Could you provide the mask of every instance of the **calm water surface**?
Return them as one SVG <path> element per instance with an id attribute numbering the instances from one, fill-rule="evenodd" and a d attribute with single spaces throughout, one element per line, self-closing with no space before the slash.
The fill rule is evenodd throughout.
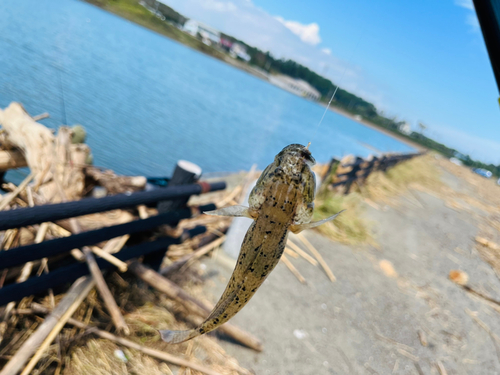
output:
<path id="1" fill-rule="evenodd" d="M 323 112 L 323 107 L 288 93 L 252 76 L 88 4 L 75 0 L 1 0 L 0 8 L 0 107 L 4 108 L 12 101 L 21 102 L 31 115 L 49 111 L 51 117 L 42 123 L 55 128 L 63 123 L 84 125 L 88 133 L 87 142 L 93 151 L 95 163 L 124 174 L 169 175 L 178 159 L 185 159 L 200 165 L 205 172 L 232 171 L 250 168 L 256 162 L 260 168 L 265 167 L 282 148 L 291 143 L 307 144 Z M 382 151 L 413 151 L 407 145 L 332 112 L 328 112 L 310 148 L 319 163 L 347 153 L 365 156 L 372 152 L 361 144 L 368 144 Z"/>

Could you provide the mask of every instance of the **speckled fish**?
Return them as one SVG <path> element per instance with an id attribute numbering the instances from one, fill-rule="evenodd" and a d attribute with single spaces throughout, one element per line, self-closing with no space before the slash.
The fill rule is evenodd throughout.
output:
<path id="1" fill-rule="evenodd" d="M 274 161 L 262 173 L 249 197 L 249 207 L 239 206 L 228 207 L 206 213 L 212 215 L 239 217 L 248 217 L 254 220 L 247 232 L 243 241 L 237 263 L 230 280 L 223 294 L 208 318 L 198 328 L 182 331 L 173 331 L 167 330 L 159 331 L 163 340 L 170 343 L 180 343 L 211 331 L 226 322 L 242 309 L 278 263 L 284 250 L 289 230 L 296 233 L 306 229 L 315 227 L 335 218 L 339 213 L 321 221 L 311 222 L 313 213 L 315 189 L 315 179 L 310 167 L 316 163 L 307 147 L 297 144 L 293 144 L 286 147 L 276 156 Z"/>

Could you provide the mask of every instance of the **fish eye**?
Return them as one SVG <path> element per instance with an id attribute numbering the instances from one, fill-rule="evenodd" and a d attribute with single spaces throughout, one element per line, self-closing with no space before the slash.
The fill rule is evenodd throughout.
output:
<path id="1" fill-rule="evenodd" d="M 312 166 L 316 164 L 316 162 L 314 158 L 313 158 L 311 154 L 308 150 L 304 149 L 302 152 L 302 155 L 306 164 L 310 166 Z"/>

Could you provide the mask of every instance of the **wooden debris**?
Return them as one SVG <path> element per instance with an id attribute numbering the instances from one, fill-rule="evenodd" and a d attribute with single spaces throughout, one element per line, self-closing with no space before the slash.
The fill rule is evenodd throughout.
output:
<path id="1" fill-rule="evenodd" d="M 335 282 L 336 278 L 331 270 L 321 255 L 314 247 L 305 237 L 302 233 L 299 233 L 296 237 L 301 240 L 304 245 L 308 248 L 317 260 L 322 267 L 329 278 L 331 282 Z"/>
<path id="2" fill-rule="evenodd" d="M 94 254 L 104 259 L 110 263 L 116 266 L 121 273 L 125 272 L 129 269 L 126 263 L 120 260 L 109 253 L 95 246 L 92 246 L 91 249 Z"/>
<path id="3" fill-rule="evenodd" d="M 447 375 L 447 372 L 444 366 L 440 360 L 437 360 L 436 363 L 436 365 L 440 375 Z"/>
<path id="4" fill-rule="evenodd" d="M 105 188 L 108 194 L 115 194 L 136 191 L 144 189 L 147 179 L 143 176 L 120 176 L 109 170 L 104 170 L 91 166 L 86 166 L 84 171 L 86 176 L 94 180 L 96 184 Z"/>
<path id="5" fill-rule="evenodd" d="M 306 282 L 305 278 L 299 272 L 288 259 L 285 255 L 282 255 L 281 260 L 292 273 L 301 283 L 305 284 Z"/>
<path id="6" fill-rule="evenodd" d="M 500 337 L 491 330 L 488 325 L 481 320 L 477 317 L 477 312 L 473 312 L 469 309 L 465 309 L 465 312 L 482 328 L 489 334 L 492 340 L 495 347 L 498 359 L 500 362 Z M 443 373 L 446 374 L 446 371 Z"/>
<path id="7" fill-rule="evenodd" d="M 223 207 L 234 200 L 241 192 L 243 188 L 243 186 L 241 185 L 239 185 L 234 189 L 225 197 L 220 201 L 217 203 L 217 207 L 219 208 Z"/>
<path id="8" fill-rule="evenodd" d="M 298 259 L 299 257 L 299 255 L 293 250 L 287 246 L 286 246 L 284 250 L 284 254 L 288 255 L 295 259 Z"/>
<path id="9" fill-rule="evenodd" d="M 481 320 L 477 317 L 477 313 L 472 311 L 468 309 L 465 309 L 465 312 L 482 328 L 491 336 L 493 340 L 500 344 L 500 337 L 491 330 L 488 325 Z"/>
<path id="10" fill-rule="evenodd" d="M 400 349 L 402 349 L 406 352 L 412 352 L 416 350 L 414 348 L 399 342 L 393 339 L 387 337 L 377 332 L 375 334 L 377 338 L 392 344 L 396 346 Z"/>
<path id="11" fill-rule="evenodd" d="M 397 351 L 402 355 L 410 359 L 415 362 L 418 362 L 420 358 L 410 353 L 403 349 L 399 348 L 397 348 Z"/>
<path id="12" fill-rule="evenodd" d="M 0 375 L 15 375 L 22 369 L 30 357 L 38 350 L 37 355 L 30 361 L 30 365 L 34 366 L 45 349 L 50 344 L 61 329 L 90 291 L 95 284 L 92 278 L 88 277 L 82 277 L 75 282 L 51 314 L 45 320 L 35 333 L 30 336 L 12 358 L 8 362 L 0 373 Z M 32 366 L 28 372 L 32 370 Z"/>
<path id="13" fill-rule="evenodd" d="M 308 254 L 292 241 L 288 241 L 287 244 L 287 246 L 291 246 L 289 247 L 294 250 L 297 254 L 301 256 L 310 263 L 314 266 L 317 266 L 318 264 L 317 260 Z"/>
<path id="14" fill-rule="evenodd" d="M 72 318 L 69 318 L 66 322 L 81 329 L 85 329 L 88 333 L 97 335 L 97 336 L 139 351 L 156 358 L 178 366 L 184 366 L 208 375 L 220 375 L 220 373 L 214 371 L 204 366 L 193 363 L 165 352 L 149 348 L 126 339 L 117 336 L 105 331 L 90 326 L 82 322 Z M 33 312 L 43 313 L 45 314 L 49 312 L 48 310 L 39 305 L 33 306 Z"/>
<path id="15" fill-rule="evenodd" d="M 428 343 L 426 335 L 424 331 L 420 330 L 419 329 L 418 334 L 419 340 L 422 346 L 427 347 L 428 345 Z"/>
<path id="16" fill-rule="evenodd" d="M 14 102 L 0 113 L 0 123 L 6 131 L 10 143 L 21 150 L 34 177 L 36 185 L 40 187 L 41 195 L 48 201 L 54 201 L 57 194 L 56 180 L 60 181 L 68 199 L 73 200 L 82 197 L 84 176 L 82 170 L 82 159 L 85 160 L 90 150 L 85 144 L 74 145 L 70 143 L 71 133 L 70 128 L 60 127 L 57 142 L 51 130 L 36 122 L 19 103 Z"/>
<path id="17" fill-rule="evenodd" d="M 226 237 L 225 235 L 210 243 L 183 257 L 177 261 L 166 267 L 159 272 L 163 275 L 167 275 L 174 271 L 179 269 L 183 266 L 188 262 L 201 257 L 222 244 L 225 241 Z"/>
<path id="18" fill-rule="evenodd" d="M 478 243 L 493 250 L 500 250 L 500 245 L 494 242 L 488 240 L 482 237 L 477 236 L 475 239 Z"/>
<path id="19" fill-rule="evenodd" d="M 6 171 L 12 169 L 26 167 L 27 163 L 21 151 L 16 149 L 11 150 L 4 150 L 0 151 L 0 171 Z"/>
<path id="20" fill-rule="evenodd" d="M 419 363 L 418 362 L 414 362 L 414 365 L 419 375 L 425 375 Z"/>
<path id="21" fill-rule="evenodd" d="M 111 292 L 108 287 L 89 246 L 82 247 L 82 252 L 91 274 L 95 281 L 98 290 L 102 299 L 105 304 L 115 326 L 118 331 L 128 335 L 130 331 Z M 74 217 L 68 220 L 74 234 L 81 232 L 81 228 L 78 222 Z M 60 183 L 56 180 L 56 185 L 59 191 L 59 193 L 63 201 L 68 200 Z"/>
<path id="22" fill-rule="evenodd" d="M 24 190 L 34 177 L 33 173 L 30 173 L 14 191 L 3 197 L 3 198 L 0 202 L 0 210 L 4 210 L 12 201 L 13 199 L 17 197 L 20 192 Z"/>
<path id="23" fill-rule="evenodd" d="M 37 122 L 39 121 L 50 117 L 49 113 L 46 112 L 38 115 L 33 116 L 33 120 Z"/>

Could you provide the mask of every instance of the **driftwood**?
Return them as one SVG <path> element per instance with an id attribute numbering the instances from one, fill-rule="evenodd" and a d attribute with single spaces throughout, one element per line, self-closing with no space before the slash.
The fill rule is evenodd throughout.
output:
<path id="1" fill-rule="evenodd" d="M 36 186 L 40 186 L 41 195 L 47 201 L 57 201 L 57 188 L 55 179 L 59 179 L 66 196 L 71 200 L 80 198 L 82 194 L 84 177 L 82 170 L 83 164 L 89 152 L 88 146 L 82 144 L 76 145 L 71 145 L 71 130 L 65 126 L 60 129 L 57 141 L 51 130 L 36 122 L 25 110 L 21 104 L 13 102 L 4 110 L 0 112 L 0 123 L 7 134 L 8 142 L 18 148 L 24 155 L 28 165 L 34 176 Z"/>
<path id="2" fill-rule="evenodd" d="M 6 365 L 0 373 L 0 375 L 15 375 L 22 369 L 28 360 L 38 348 L 50 339 L 47 345 L 51 343 L 57 334 L 88 294 L 95 284 L 91 277 L 82 277 L 76 281 L 68 291 L 65 296 L 54 310 L 45 320 L 40 326 L 35 333 L 31 335 Z"/>
<path id="3" fill-rule="evenodd" d="M 177 285 L 151 269 L 136 261 L 129 263 L 129 270 L 151 286 L 164 293 L 170 298 L 182 304 L 190 312 L 204 318 L 211 312 L 213 306 L 207 306 L 189 295 Z M 251 335 L 228 323 L 219 327 L 220 331 L 244 345 L 257 351 L 262 351 L 263 347 L 259 340 Z"/>
<path id="4" fill-rule="evenodd" d="M 19 193 L 26 188 L 29 182 L 30 183 L 34 176 L 31 172 L 30 176 L 29 174 L 16 189 L 10 193 L 4 196 L 2 200 L 0 202 L 0 211 L 6 208 L 14 198 L 16 198 Z"/>
<path id="5" fill-rule="evenodd" d="M 39 121 L 43 119 L 48 118 L 50 117 L 49 113 L 46 112 L 38 115 L 33 116 L 33 120 L 38 122 Z"/>
<path id="6" fill-rule="evenodd" d="M 109 253 L 95 246 L 92 246 L 91 249 L 94 254 L 104 259 L 110 263 L 116 266 L 121 273 L 125 272 L 129 269 L 128 268 L 127 264 Z"/>
<path id="7" fill-rule="evenodd" d="M 108 287 L 90 248 L 88 247 L 83 247 L 82 249 L 89 269 L 96 283 L 97 288 L 102 299 L 105 304 L 115 326 L 118 331 L 128 335 L 130 331 L 111 292 Z"/>
<path id="8" fill-rule="evenodd" d="M 87 177 L 92 179 L 94 183 L 105 188 L 108 194 L 115 194 L 134 191 L 143 190 L 146 185 L 147 179 L 142 176 L 120 176 L 109 170 L 102 170 L 102 169 L 90 166 L 85 166 L 84 172 Z"/>
<path id="9" fill-rule="evenodd" d="M 25 158 L 21 151 L 16 149 L 8 150 L 0 151 L 0 171 L 6 171 L 10 169 L 26 167 L 27 163 Z"/>
<path id="10" fill-rule="evenodd" d="M 223 236 L 217 239 L 189 254 L 188 254 L 177 261 L 173 263 L 168 266 L 161 269 L 160 272 L 163 275 L 167 275 L 179 269 L 183 266 L 188 262 L 198 258 L 206 254 L 215 248 L 220 245 L 225 241 L 226 237 L 224 234 Z"/>

